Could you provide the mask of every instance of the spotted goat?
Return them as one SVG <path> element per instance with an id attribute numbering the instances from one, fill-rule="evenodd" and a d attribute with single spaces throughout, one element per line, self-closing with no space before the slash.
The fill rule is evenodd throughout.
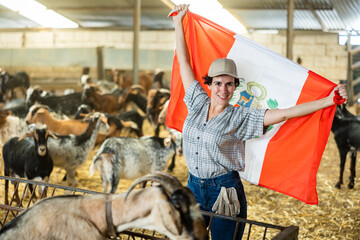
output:
<path id="1" fill-rule="evenodd" d="M 166 167 L 171 158 L 172 160 L 170 166 L 168 167 L 168 171 L 172 171 L 175 166 L 176 151 L 180 148 L 180 142 L 175 139 L 175 135 L 170 134 L 167 138 L 161 138 L 153 136 L 144 136 L 139 138 L 115 137 L 107 139 L 102 145 L 94 158 L 90 167 L 90 176 L 92 176 L 98 169 L 100 173 L 104 192 L 111 193 L 115 192 L 121 178 L 128 179 L 134 179 L 156 171 L 163 171 Z"/>

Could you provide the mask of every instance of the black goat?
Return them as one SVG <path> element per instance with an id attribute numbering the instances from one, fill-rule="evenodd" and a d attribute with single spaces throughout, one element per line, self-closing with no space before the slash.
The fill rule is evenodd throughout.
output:
<path id="1" fill-rule="evenodd" d="M 92 110 L 91 106 L 86 104 L 81 104 L 77 109 L 76 113 L 75 111 L 74 119 L 83 119 L 85 115 L 90 113 Z"/>
<path id="2" fill-rule="evenodd" d="M 7 72 L 5 71 L 1 71 L 0 76 L 1 79 L 0 84 L 1 84 L 0 89 L 0 96 L 1 98 L 6 97 L 7 94 L 10 90 L 11 96 L 10 94 L 10 99 L 11 101 L 14 97 L 14 89 L 20 87 L 22 87 L 24 91 L 23 92 L 25 96 L 26 92 L 26 89 L 29 88 L 30 84 L 30 79 L 27 73 L 23 71 L 17 72 L 13 75 L 11 75 Z M 3 101 L 5 100 L 4 98 Z"/>
<path id="3" fill-rule="evenodd" d="M 137 128 L 137 129 L 132 128 L 132 130 L 138 137 L 143 136 L 142 125 L 143 127 L 143 122 L 146 117 L 141 116 L 138 112 L 133 110 L 134 111 L 130 111 L 124 112 L 118 115 L 119 116 L 108 114 L 104 115 L 108 118 L 109 124 L 113 123 L 117 125 L 120 131 L 123 127 L 122 121 L 130 121 L 136 124 Z M 75 115 L 75 119 L 83 119 L 84 115 L 88 114 L 92 111 L 90 106 L 85 104 L 83 104 L 78 107 L 77 113 L 76 111 Z"/>
<path id="4" fill-rule="evenodd" d="M 139 133 L 136 133 L 139 137 L 144 135 L 143 134 L 142 128 L 143 126 L 143 122 L 146 117 L 140 115 L 137 111 L 133 110 L 131 111 L 127 111 L 122 113 L 117 116 L 120 120 L 126 121 L 130 121 L 135 123 L 137 126 L 139 130 Z"/>
<path id="5" fill-rule="evenodd" d="M 26 100 L 28 107 L 32 106 L 36 103 L 44 105 L 46 105 L 55 111 L 59 113 L 62 113 L 66 115 L 72 115 L 76 112 L 78 107 L 82 104 L 81 96 L 81 92 L 78 92 L 62 96 L 51 95 L 49 96 L 43 96 L 42 94 L 42 90 L 36 89 L 29 89 L 27 93 Z"/>
<path id="6" fill-rule="evenodd" d="M 360 149 L 360 121 L 357 116 L 353 115 L 347 110 L 345 106 L 337 106 L 336 112 L 334 118 L 331 130 L 334 134 L 334 138 L 338 148 L 340 156 L 340 171 L 339 180 L 335 187 L 340 188 L 343 183 L 343 175 L 346 158 L 348 152 L 351 152 L 350 177 L 350 181 L 347 188 L 352 189 L 354 186 L 355 173 L 356 163 L 356 157 L 357 153 Z"/>
<path id="7" fill-rule="evenodd" d="M 164 71 L 160 71 L 154 75 L 153 80 L 153 84 L 157 83 L 157 85 L 152 87 L 154 88 L 152 89 L 158 89 L 165 88 L 170 90 L 170 87 L 164 83 L 164 77 L 165 73 Z"/>
<path id="8" fill-rule="evenodd" d="M 166 101 L 170 99 L 170 91 L 167 89 L 151 89 L 148 94 L 147 103 L 146 114 L 148 118 L 150 123 L 154 129 L 155 131 L 155 136 L 159 136 L 160 131 L 160 127 L 161 125 L 165 126 L 165 124 L 160 122 L 159 121 L 159 117 L 160 113 L 164 108 Z"/>
<path id="9" fill-rule="evenodd" d="M 55 138 L 57 137 L 47 131 L 46 125 L 37 128 L 34 126 L 30 126 L 34 129 L 20 138 L 15 137 L 6 142 L 3 148 L 4 168 L 4 176 L 16 176 L 29 179 L 44 180 L 47 182 L 53 169 L 53 162 L 47 148 L 47 140 L 49 136 Z M 5 204 L 8 205 L 8 180 L 5 180 Z M 18 203 L 20 199 L 17 191 L 15 195 Z M 29 189 L 32 193 L 34 188 L 29 184 Z M 28 137 L 32 137 L 34 139 L 26 138 Z"/>
<path id="10" fill-rule="evenodd" d="M 2 110 L 6 110 L 11 111 L 12 115 L 16 116 L 20 118 L 25 118 L 29 110 L 29 108 L 26 103 L 24 99 L 15 99 L 5 104 L 4 109 Z"/>
<path id="11" fill-rule="evenodd" d="M 120 109 L 126 109 L 127 104 L 131 102 L 135 103 L 142 112 L 146 113 L 147 103 L 147 99 L 142 93 L 135 90 L 129 89 L 132 91 L 128 91 L 124 96 L 120 96 L 118 101 L 120 105 Z"/>

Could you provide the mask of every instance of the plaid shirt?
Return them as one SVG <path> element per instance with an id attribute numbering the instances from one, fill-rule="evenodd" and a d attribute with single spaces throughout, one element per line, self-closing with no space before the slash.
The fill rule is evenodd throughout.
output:
<path id="1" fill-rule="evenodd" d="M 184 123 L 183 132 L 183 144 L 184 154 L 190 173 L 199 178 L 208 178 L 218 176 L 226 173 L 232 170 L 239 171 L 244 171 L 245 140 L 257 137 L 263 135 L 263 120 L 266 109 L 259 109 L 240 107 L 236 107 L 229 105 L 222 113 L 207 121 L 208 110 L 211 101 L 207 94 L 198 81 L 194 81 L 187 90 L 184 99 L 186 105 L 189 113 Z"/>

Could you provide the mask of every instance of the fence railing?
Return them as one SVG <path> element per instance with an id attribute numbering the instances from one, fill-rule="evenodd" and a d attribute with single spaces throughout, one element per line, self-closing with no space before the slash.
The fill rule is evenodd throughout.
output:
<path id="1" fill-rule="evenodd" d="M 61 195 L 71 195 L 104 194 L 99 192 L 53 184 L 10 177 L 0 176 L 0 188 L 1 186 L 4 190 L 5 180 L 12 182 L 14 186 L 14 190 L 9 188 L 9 202 L 6 206 L 4 199 L 0 199 L 0 228 L 17 216 L 21 212 L 30 207 L 36 202 L 44 198 Z M 245 229 L 243 239 L 262 239 L 285 240 L 296 240 L 298 236 L 299 228 L 296 226 L 285 227 L 246 219 L 226 216 L 204 211 L 202 213 L 210 218 L 210 226 L 214 218 L 220 218 L 237 222 L 236 226 L 235 235 L 241 223 L 245 223 Z M 168 239 L 167 237 L 157 232 L 143 229 L 132 229 L 119 233 L 119 239 L 154 239 L 152 240 Z M 35 193 L 39 187 L 43 188 L 41 195 L 37 199 Z M 27 196 L 30 183 L 33 185 L 33 192 Z M 16 197 L 16 189 L 20 193 Z"/>

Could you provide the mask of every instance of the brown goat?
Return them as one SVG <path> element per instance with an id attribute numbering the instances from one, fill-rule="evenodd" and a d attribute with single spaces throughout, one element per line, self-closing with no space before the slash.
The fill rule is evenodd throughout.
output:
<path id="1" fill-rule="evenodd" d="M 28 114 L 25 119 L 27 124 L 39 122 L 47 125 L 48 129 L 53 132 L 62 135 L 70 135 L 68 134 L 80 135 L 85 132 L 89 124 L 90 123 L 79 120 L 71 120 L 73 119 L 65 120 L 58 120 L 51 116 L 48 110 L 47 106 L 41 105 L 33 105 L 30 109 Z M 98 134 L 96 140 L 96 144 L 101 144 L 105 139 L 109 137 L 120 136 L 120 133 L 123 127 L 137 129 L 137 127 L 134 127 L 135 124 L 131 122 L 126 122 L 121 120 L 115 121 L 112 119 L 107 119 L 110 128 L 108 134 L 104 135 L 105 134 Z"/>
<path id="2" fill-rule="evenodd" d="M 113 77 L 113 81 L 120 87 L 124 90 L 131 87 L 133 84 L 133 78 L 131 75 L 125 74 L 125 70 L 113 69 L 112 71 Z M 142 86 L 145 90 L 146 95 L 153 86 L 153 83 L 152 76 L 146 73 L 139 73 L 139 75 L 138 84 Z"/>
<path id="3" fill-rule="evenodd" d="M 89 86 L 85 87 L 82 93 L 82 101 L 87 104 L 91 106 L 96 111 L 106 113 L 110 113 L 115 112 L 119 110 L 118 97 L 115 96 L 111 94 L 100 94 L 98 89 L 96 87 L 92 86 Z"/>

